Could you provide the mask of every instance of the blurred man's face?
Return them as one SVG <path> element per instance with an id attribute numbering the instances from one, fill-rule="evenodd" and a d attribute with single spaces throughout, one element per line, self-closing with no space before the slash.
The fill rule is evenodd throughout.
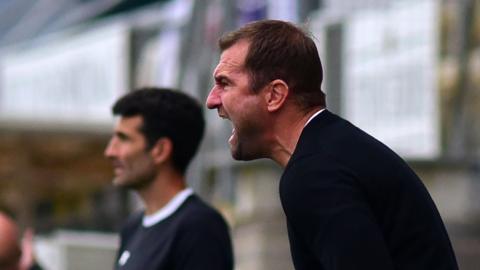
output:
<path id="1" fill-rule="evenodd" d="M 146 186 L 151 183 L 155 176 L 155 168 L 154 163 L 149 151 L 146 150 L 147 143 L 145 137 L 140 131 L 143 121 L 142 116 L 133 116 L 131 117 L 121 117 L 115 126 L 114 133 L 105 151 L 105 156 L 111 160 L 114 168 L 114 175 L 113 184 L 117 186 L 135 189 L 139 189 Z"/>
<path id="2" fill-rule="evenodd" d="M 264 97 L 261 91 L 255 94 L 250 88 L 249 79 L 249 75 L 244 66 L 245 58 L 247 54 L 249 46 L 249 42 L 245 41 L 239 41 L 222 53 L 221 58 L 213 74 L 215 80 L 215 84 L 208 97 L 206 104 L 209 109 L 217 109 L 218 113 L 220 117 L 231 121 L 233 125 L 232 134 L 228 140 L 233 158 L 240 160 L 249 160 L 259 158 L 266 157 L 265 151 L 266 147 L 263 138 L 265 136 L 266 118 Z"/>
<path id="3" fill-rule="evenodd" d="M 0 270 L 15 270 L 19 269 L 19 264 L 21 252 L 18 240 L 19 236 L 19 232 L 17 227 L 13 220 L 12 220 L 7 216 L 1 213 L 0 214 Z"/>

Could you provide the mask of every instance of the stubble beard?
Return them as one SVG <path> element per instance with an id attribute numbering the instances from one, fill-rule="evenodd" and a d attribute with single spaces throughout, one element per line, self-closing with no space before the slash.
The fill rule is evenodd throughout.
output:
<path id="1" fill-rule="evenodd" d="M 266 157 L 262 154 L 260 142 L 254 139 L 255 135 L 251 136 L 243 136 L 243 140 L 239 135 L 241 135 L 237 133 L 237 141 L 236 145 L 231 145 L 231 154 L 233 159 L 243 161 L 249 161 L 258 159 Z"/>
<path id="2" fill-rule="evenodd" d="M 124 189 L 133 190 L 140 190 L 144 189 L 150 185 L 153 181 L 155 177 L 153 170 L 148 172 L 141 174 L 126 176 L 116 176 L 113 181 L 113 185 Z"/>

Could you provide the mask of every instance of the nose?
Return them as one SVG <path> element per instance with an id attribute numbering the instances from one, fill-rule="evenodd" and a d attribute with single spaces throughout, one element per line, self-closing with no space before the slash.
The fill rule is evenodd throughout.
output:
<path id="1" fill-rule="evenodd" d="M 115 156 L 115 154 L 114 139 L 112 138 L 109 142 L 104 151 L 104 156 L 108 158 L 111 158 Z"/>
<path id="2" fill-rule="evenodd" d="M 221 99 L 219 94 L 218 91 L 215 86 L 211 89 L 206 101 L 206 105 L 208 109 L 214 109 L 218 108 L 221 104 Z"/>

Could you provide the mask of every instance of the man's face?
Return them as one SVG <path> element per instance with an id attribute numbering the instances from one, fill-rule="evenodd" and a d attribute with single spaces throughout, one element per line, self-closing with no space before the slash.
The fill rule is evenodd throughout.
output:
<path id="1" fill-rule="evenodd" d="M 216 68 L 213 75 L 215 80 L 215 84 L 207 98 L 206 106 L 210 109 L 217 109 L 218 113 L 221 118 L 229 119 L 233 125 L 232 135 L 229 139 L 229 144 L 233 158 L 239 160 L 250 160 L 258 158 L 266 157 L 265 146 L 263 138 L 265 135 L 265 119 L 266 115 L 265 111 L 264 98 L 262 91 L 255 93 L 250 89 L 249 79 L 249 75 L 244 66 L 245 58 L 250 44 L 246 41 L 239 41 L 222 53 L 219 63 Z"/>
<path id="2" fill-rule="evenodd" d="M 117 186 L 135 189 L 139 189 L 151 183 L 155 176 L 155 168 L 154 163 L 149 151 L 146 150 L 147 143 L 145 137 L 140 131 L 143 121 L 142 116 L 134 116 L 130 117 L 121 117 L 115 126 L 114 133 L 105 151 L 105 156 L 111 160 L 114 168 L 114 175 L 113 184 Z"/>
<path id="3" fill-rule="evenodd" d="M 21 253 L 20 247 L 18 241 L 19 231 L 17 226 L 11 218 L 7 216 L 0 212 L 0 269 L 5 270 L 15 270 L 20 269 L 19 264 Z"/>

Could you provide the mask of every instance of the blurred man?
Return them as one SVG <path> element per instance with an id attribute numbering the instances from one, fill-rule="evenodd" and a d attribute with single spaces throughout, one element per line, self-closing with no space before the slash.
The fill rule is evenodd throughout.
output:
<path id="1" fill-rule="evenodd" d="M 16 225 L 12 219 L 3 213 L 0 213 L 0 269 L 7 270 L 14 270 L 19 269 L 19 264 L 21 256 L 21 251 L 19 243 L 19 239 L 20 235 L 19 231 Z"/>
<path id="2" fill-rule="evenodd" d="M 7 213 L 0 211 L 0 270 L 41 270 L 41 267 L 35 262 L 33 254 L 33 234 L 31 230 L 27 230 L 24 235 L 23 239 L 20 244 L 20 232 L 17 225 L 11 217 Z"/>
<path id="3" fill-rule="evenodd" d="M 132 216 L 121 231 L 121 242 L 116 269 L 175 270 L 185 269 L 192 270 L 233 270 L 233 259 L 231 243 L 227 224 L 219 213 L 205 203 L 186 186 L 185 172 L 199 145 L 204 131 L 204 121 L 201 107 L 195 100 L 180 92 L 167 89 L 146 88 L 129 93 L 117 101 L 113 107 L 113 113 L 120 116 L 111 139 L 104 153 L 112 161 L 114 168 L 114 185 L 136 191 L 145 204 L 145 211 Z"/>
<path id="4" fill-rule="evenodd" d="M 350 123 L 326 110 L 325 97 L 321 89 L 323 75 L 319 56 L 312 38 L 302 30 L 287 22 L 268 20 L 254 22 L 223 36 L 218 43 L 223 54 L 214 72 L 215 84 L 207 99 L 208 108 L 217 109 L 220 117 L 232 121 L 233 128 L 229 143 L 233 157 L 241 161 L 269 157 L 284 168 L 280 183 L 280 198 L 286 215 L 291 251 L 295 268 L 299 270 L 326 269 L 458 269 L 456 260 L 443 222 L 430 196 L 420 180 L 404 161 L 387 147 Z"/>

